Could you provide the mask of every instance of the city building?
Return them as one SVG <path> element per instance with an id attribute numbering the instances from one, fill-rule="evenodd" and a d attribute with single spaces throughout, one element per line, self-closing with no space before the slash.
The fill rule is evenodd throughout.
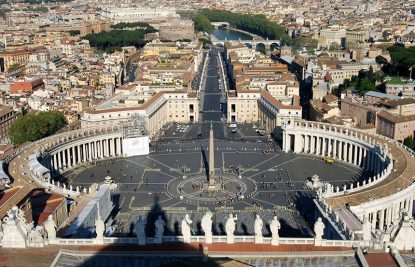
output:
<path id="1" fill-rule="evenodd" d="M 179 16 L 174 8 L 130 8 L 110 6 L 105 6 L 107 7 L 103 7 L 100 13 L 100 17 L 104 20 L 107 20 L 115 24 L 120 23 L 145 22 L 148 22 L 164 20 L 172 18 L 178 18 Z"/>
<path id="2" fill-rule="evenodd" d="M 37 90 L 46 88 L 45 87 L 45 83 L 44 85 L 43 79 L 27 79 L 22 81 L 18 80 L 14 82 L 11 83 L 9 91 L 12 94 L 21 94 L 30 93 Z"/>
<path id="3" fill-rule="evenodd" d="M 319 31 L 319 44 L 323 45 L 324 46 L 329 47 L 334 44 L 339 45 L 337 46 L 341 47 L 345 46 L 346 32 L 346 30 L 342 29 L 324 29 Z"/>
<path id="4" fill-rule="evenodd" d="M 161 40 L 168 40 L 172 41 L 183 40 L 193 40 L 195 36 L 194 35 L 194 24 L 192 20 L 171 19 L 173 20 L 168 20 L 159 24 L 159 36 Z"/>
<path id="5" fill-rule="evenodd" d="M 89 109 L 85 110 L 81 118 L 81 127 L 86 129 L 90 127 L 115 126 L 130 121 L 133 115 L 138 115 L 144 118 L 146 123 L 149 136 L 153 137 L 160 131 L 165 124 L 173 122 L 191 123 L 199 121 L 199 106 L 197 94 L 192 92 L 189 93 L 181 91 L 163 91 L 154 95 L 144 92 L 135 91 L 130 93 L 129 95 L 119 94 L 101 104 Z"/>
<path id="6" fill-rule="evenodd" d="M 5 106 L 0 106 L 0 138 L 1 142 L 5 142 L 8 138 L 8 132 L 11 126 L 16 119 L 22 115 L 21 113 L 16 111 L 12 108 Z"/>

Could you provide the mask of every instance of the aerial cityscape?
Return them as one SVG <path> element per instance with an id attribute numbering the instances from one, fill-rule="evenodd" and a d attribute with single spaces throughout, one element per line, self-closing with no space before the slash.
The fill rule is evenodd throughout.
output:
<path id="1" fill-rule="evenodd" d="M 1 0 L 0 9 L 0 266 L 140 266 L 145 267 L 186 266 L 415 266 L 415 223 L 413 206 L 415 190 L 415 0 L 157 0 L 153 1 L 115 0 Z"/>

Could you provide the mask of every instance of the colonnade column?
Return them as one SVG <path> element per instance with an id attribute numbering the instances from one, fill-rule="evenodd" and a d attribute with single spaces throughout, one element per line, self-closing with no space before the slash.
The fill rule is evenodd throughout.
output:
<path id="1" fill-rule="evenodd" d="M 87 157 L 85 156 L 87 155 L 86 152 L 86 148 L 87 144 L 85 143 L 81 146 L 83 147 L 82 152 L 83 162 L 86 162 L 87 161 Z"/>
<path id="2" fill-rule="evenodd" d="M 400 203 L 396 204 L 397 203 L 393 204 L 393 208 L 392 221 L 393 222 L 398 219 L 399 215 L 399 204 Z"/>
<path id="3" fill-rule="evenodd" d="M 358 146 L 354 145 L 353 146 L 354 151 L 353 164 L 356 165 L 357 165 L 358 161 L 357 160 L 357 152 Z"/>
<path id="4" fill-rule="evenodd" d="M 82 162 L 81 157 L 81 149 L 82 145 L 78 145 L 76 148 L 77 152 L 77 164 L 81 163 Z"/>
<path id="5" fill-rule="evenodd" d="M 110 148 L 110 139 L 106 139 L 105 142 L 106 152 L 106 156 L 109 157 L 110 157 L 111 154 L 109 153 L 111 153 Z"/>
<path id="6" fill-rule="evenodd" d="M 376 228 L 377 216 L 377 212 L 373 212 L 371 213 L 372 215 L 372 222 L 371 220 L 372 225 L 372 229 L 375 229 Z"/>
<path id="7" fill-rule="evenodd" d="M 341 160 L 343 160 L 344 156 L 343 158 L 343 152 L 344 154 L 343 149 L 343 143 L 344 145 L 343 141 L 339 141 L 339 154 L 338 158 Z"/>
<path id="8" fill-rule="evenodd" d="M 110 155 L 112 156 L 116 156 L 115 149 L 115 138 L 111 138 L 113 139 L 110 139 Z"/>
<path id="9" fill-rule="evenodd" d="M 102 158 L 105 158 L 107 153 L 107 140 L 105 139 L 103 140 L 101 140 L 102 154 Z"/>
<path id="10" fill-rule="evenodd" d="M 55 171 L 59 170 L 58 162 L 57 158 L 57 154 L 56 153 L 53 155 L 54 167 Z"/>
<path id="11" fill-rule="evenodd" d="M 310 136 L 310 141 L 311 145 L 310 150 L 310 154 L 315 154 L 315 136 L 311 135 L 313 136 Z"/>
<path id="12" fill-rule="evenodd" d="M 61 151 L 59 151 L 57 152 L 58 166 L 57 164 L 59 170 L 60 169 L 62 168 L 62 158 Z"/>
<path id="13" fill-rule="evenodd" d="M 381 209 L 383 210 L 380 210 L 380 214 L 379 225 L 379 229 L 383 230 L 384 228 L 384 223 L 385 209 Z"/>
<path id="14" fill-rule="evenodd" d="M 328 142 L 328 156 L 332 156 L 332 145 L 333 139 L 330 139 L 329 137 Z"/>
<path id="15" fill-rule="evenodd" d="M 69 165 L 74 166 L 76 165 L 76 157 L 75 146 L 74 146 L 72 147 L 71 148 L 71 158 L 70 156 L 71 160 L 71 164 Z"/>
<path id="16" fill-rule="evenodd" d="M 101 141 L 96 141 L 95 144 L 96 144 L 97 156 L 96 158 L 99 159 L 102 157 L 102 150 Z"/>
<path id="17" fill-rule="evenodd" d="M 347 147 L 348 151 L 348 156 L 347 161 L 348 163 L 352 163 L 352 145 L 350 143 L 346 143 L 346 145 L 348 148 Z"/>
<path id="18" fill-rule="evenodd" d="M 106 142 L 107 140 L 105 139 L 103 140 L 101 140 L 101 144 L 102 152 L 101 158 L 105 158 L 107 153 L 107 142 Z"/>
<path id="19" fill-rule="evenodd" d="M 118 147 L 119 151 L 119 155 L 122 156 L 123 155 L 122 142 L 122 138 L 120 138 L 122 137 L 118 138 L 119 142 L 119 146 Z"/>
<path id="20" fill-rule="evenodd" d="M 367 156 L 367 150 L 363 148 L 362 164 L 362 167 L 365 171 L 367 168 L 367 159 L 368 161 Z"/>
<path id="21" fill-rule="evenodd" d="M 338 143 L 337 139 L 333 139 L 333 158 L 337 158 L 337 147 Z"/>
<path id="22" fill-rule="evenodd" d="M 388 227 L 391 223 L 392 218 L 391 217 L 391 207 L 388 207 L 386 210 L 386 227 Z"/>
<path id="23" fill-rule="evenodd" d="M 91 161 L 95 159 L 96 151 L 95 142 L 91 142 L 90 144 L 89 142 L 89 153 L 91 153 Z"/>
<path id="24" fill-rule="evenodd" d="M 319 155 L 321 155 L 321 141 L 319 136 L 316 136 L 317 142 L 316 154 Z"/>
<path id="25" fill-rule="evenodd" d="M 62 163 L 63 168 L 66 168 L 67 166 L 66 153 L 66 149 L 62 151 L 63 161 L 63 165 Z"/>

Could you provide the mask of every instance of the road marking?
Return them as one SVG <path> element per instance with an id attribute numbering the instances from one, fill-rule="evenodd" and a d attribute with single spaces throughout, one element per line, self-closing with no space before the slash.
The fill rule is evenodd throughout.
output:
<path id="1" fill-rule="evenodd" d="M 133 196 L 132 195 L 131 200 L 129 204 L 129 209 L 132 210 L 133 210 L 132 205 L 133 201 L 135 200 L 135 196 Z"/>
<path id="2" fill-rule="evenodd" d="M 257 200 L 257 201 L 265 203 L 269 205 L 274 206 L 278 204 L 276 203 L 271 203 L 263 200 L 257 199 L 254 197 L 252 197 L 252 199 Z"/>
<path id="3" fill-rule="evenodd" d="M 253 166 L 247 170 L 240 174 L 243 174 L 255 168 L 256 167 L 257 167 L 271 160 L 277 158 L 275 157 L 279 156 L 279 154 L 276 154 L 276 155 L 258 164 Z"/>
<path id="4" fill-rule="evenodd" d="M 242 203 L 244 203 L 249 206 L 255 206 L 252 204 L 248 203 L 244 201 L 239 201 Z"/>
<path id="5" fill-rule="evenodd" d="M 146 166 L 137 162 L 127 159 L 125 159 L 125 160 L 137 165 L 147 168 L 149 167 L 147 166 Z M 159 173 L 163 174 L 172 178 L 176 178 L 175 176 L 165 173 L 161 171 Z M 150 159 L 152 158 L 148 157 L 146 157 Z M 169 168 L 171 167 L 167 166 L 165 166 Z M 164 164 L 159 163 L 162 165 Z"/>
<path id="6" fill-rule="evenodd" d="M 122 207 L 125 200 L 125 196 L 124 195 L 120 203 L 119 207 Z"/>
<path id="7" fill-rule="evenodd" d="M 172 200 L 172 198 L 165 194 L 165 195 L 169 198 L 161 201 L 156 202 L 158 203 L 153 203 L 142 207 L 149 207 L 155 204 L 159 204 L 167 201 Z"/>

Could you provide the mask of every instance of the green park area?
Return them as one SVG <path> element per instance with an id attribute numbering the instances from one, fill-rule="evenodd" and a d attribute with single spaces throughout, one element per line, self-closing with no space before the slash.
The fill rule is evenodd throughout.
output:
<path id="1" fill-rule="evenodd" d="M 312 50 L 317 47 L 318 41 L 309 37 L 303 37 L 291 38 L 286 32 L 285 28 L 274 21 L 269 20 L 265 15 L 253 14 L 246 14 L 236 13 L 229 11 L 214 9 L 201 9 L 193 18 L 195 30 L 210 33 L 213 29 L 211 22 L 227 22 L 234 28 L 252 33 L 267 39 L 274 40 L 281 40 L 282 43 L 293 47 L 295 50 L 301 47 L 305 47 L 308 50 Z"/>
<path id="2" fill-rule="evenodd" d="M 56 111 L 51 111 L 47 112 L 42 112 L 35 114 L 29 114 L 25 116 L 19 118 L 14 122 L 9 130 L 9 135 L 12 142 L 16 146 L 28 141 L 35 141 L 53 134 L 66 125 L 67 125 L 67 121 L 65 117 L 62 112 Z"/>
<path id="3" fill-rule="evenodd" d="M 96 33 L 87 35 L 83 38 L 89 40 L 91 46 L 97 49 L 102 51 L 111 53 L 115 51 L 120 51 L 122 46 L 134 46 L 140 48 L 144 46 L 147 42 L 144 38 L 146 33 L 153 33 L 157 31 L 152 27 L 146 23 L 130 23 L 121 23 L 112 26 L 113 30 Z M 140 28 L 138 29 L 127 30 L 127 28 Z"/>

